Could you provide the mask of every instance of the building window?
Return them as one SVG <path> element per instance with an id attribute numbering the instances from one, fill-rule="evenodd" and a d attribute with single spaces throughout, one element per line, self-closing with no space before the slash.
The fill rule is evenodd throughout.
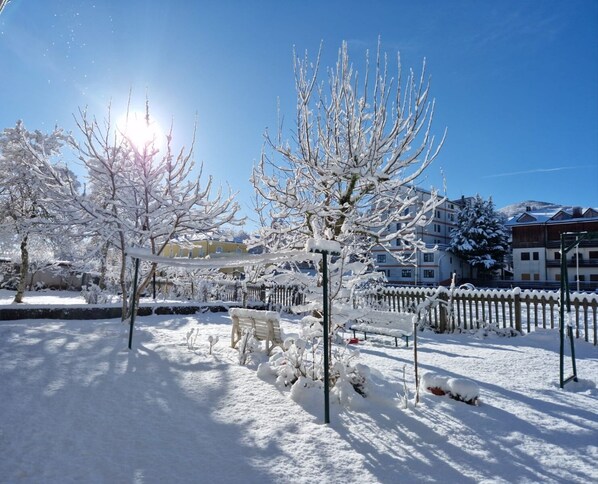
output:
<path id="1" fill-rule="evenodd" d="M 219 245 L 216 249 L 216 253 L 221 253 L 223 252 L 223 248 L 220 246 Z"/>
<path id="2" fill-rule="evenodd" d="M 538 261 L 539 259 L 539 252 L 533 252 L 533 260 Z"/>
<path id="3" fill-rule="evenodd" d="M 423 272 L 423 277 L 427 279 L 431 279 L 434 278 L 434 270 L 429 269 L 425 269 Z"/>
<path id="4" fill-rule="evenodd" d="M 530 259 L 530 253 L 528 252 L 521 252 L 521 260 L 524 261 L 529 261 Z M 529 274 L 528 275 L 529 277 Z"/>
<path id="5" fill-rule="evenodd" d="M 540 274 L 538 273 L 534 273 L 533 276 L 534 281 L 539 281 L 540 279 Z"/>
<path id="6" fill-rule="evenodd" d="M 441 228 L 440 224 L 434 224 L 433 226 L 434 232 L 440 233 L 441 232 Z"/>
<path id="7" fill-rule="evenodd" d="M 522 273 L 521 276 L 521 280 L 524 281 L 530 281 L 531 279 L 530 274 L 528 273 Z"/>
<path id="8" fill-rule="evenodd" d="M 561 279 L 560 275 L 558 272 L 555 276 L 555 281 L 560 281 Z"/>
<path id="9" fill-rule="evenodd" d="M 441 212 L 438 210 L 434 211 L 436 212 L 436 218 L 440 219 L 441 217 Z"/>
<path id="10" fill-rule="evenodd" d="M 423 256 L 423 261 L 426 262 L 434 262 L 434 254 L 432 253 L 424 253 Z"/>
<path id="11" fill-rule="evenodd" d="M 401 273 L 401 277 L 406 278 L 411 278 L 412 276 L 412 270 L 410 269 L 402 269 Z"/>
<path id="12" fill-rule="evenodd" d="M 585 281 L 585 275 L 575 275 L 574 279 L 575 281 L 579 281 L 581 282 Z"/>
<path id="13" fill-rule="evenodd" d="M 555 260 L 559 260 L 561 259 L 561 255 L 560 251 L 556 251 L 554 254 L 554 258 Z"/>
<path id="14" fill-rule="evenodd" d="M 377 257 L 377 263 L 386 263 L 386 254 L 378 254 Z"/>
<path id="15" fill-rule="evenodd" d="M 598 259 L 598 251 L 589 251 L 589 259 Z"/>
<path id="16" fill-rule="evenodd" d="M 593 282 L 598 282 L 598 274 L 590 274 L 590 281 Z"/>

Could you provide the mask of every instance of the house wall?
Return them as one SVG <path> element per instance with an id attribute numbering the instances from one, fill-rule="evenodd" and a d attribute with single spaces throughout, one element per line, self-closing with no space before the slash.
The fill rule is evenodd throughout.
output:
<path id="1" fill-rule="evenodd" d="M 465 264 L 456 256 L 448 251 L 451 239 L 451 230 L 456 226 L 457 214 L 460 206 L 454 201 L 445 200 L 431 213 L 427 214 L 431 219 L 428 225 L 416 229 L 416 238 L 426 243 L 426 252 L 420 251 L 406 251 L 401 248 L 401 240 L 394 241 L 391 245 L 389 253 L 380 247 L 375 247 L 372 252 L 377 270 L 385 273 L 389 283 L 404 285 L 437 285 L 441 283 L 449 284 L 453 273 L 457 273 L 457 279 L 471 277 L 469 264 Z M 428 192 L 420 190 L 418 194 L 420 206 L 432 195 Z M 418 207 L 411 207 L 412 214 L 417 211 Z M 401 258 L 405 262 L 400 262 Z"/>
<path id="2" fill-rule="evenodd" d="M 523 281 L 556 283 L 560 282 L 561 272 L 561 233 L 581 233 L 585 232 L 598 234 L 598 221 L 595 216 L 574 218 L 560 210 L 554 217 L 534 221 L 530 214 L 512 223 L 513 271 L 515 281 Z M 588 290 L 598 286 L 598 238 L 582 240 L 577 249 L 573 249 L 567 253 L 567 263 L 569 284 L 574 286 L 578 279 Z M 523 224 L 518 227 L 517 223 Z"/>

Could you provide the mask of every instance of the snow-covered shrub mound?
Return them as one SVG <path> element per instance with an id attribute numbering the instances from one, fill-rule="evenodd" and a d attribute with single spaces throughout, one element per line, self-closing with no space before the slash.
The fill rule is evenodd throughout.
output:
<path id="1" fill-rule="evenodd" d="M 88 288 L 82 290 L 81 293 L 87 304 L 93 304 L 91 305 L 99 304 L 103 304 L 111 302 L 111 296 L 106 292 L 102 290 L 99 286 L 95 284 L 91 284 Z"/>
<path id="2" fill-rule="evenodd" d="M 473 405 L 477 405 L 480 392 L 478 384 L 471 380 L 463 378 L 451 378 L 431 372 L 428 372 L 421 376 L 421 385 L 428 391 L 436 395 L 448 395 L 453 399 Z"/>
<path id="3" fill-rule="evenodd" d="M 291 388 L 291 397 L 299 402 L 308 399 L 303 393 L 312 391 L 314 387 L 319 388 L 324 380 L 323 361 L 322 327 L 319 319 L 310 316 L 302 319 L 300 336 L 287 338 L 283 344 L 282 351 L 274 353 L 267 362 L 260 364 L 258 371 L 258 376 L 265 380 L 275 379 L 277 386 Z M 333 344 L 331 355 L 329 379 L 331 397 L 343 406 L 348 406 L 352 408 L 359 408 L 364 397 L 368 396 L 370 369 L 366 366 L 355 362 L 359 356 L 359 351 L 346 345 Z"/>
<path id="4" fill-rule="evenodd" d="M 450 390 L 448 384 L 448 377 L 440 376 L 435 373 L 431 372 L 427 372 L 422 375 L 421 380 L 421 385 L 427 390 L 436 395 L 443 395 L 447 394 Z"/>
<path id="5" fill-rule="evenodd" d="M 493 323 L 485 323 L 481 328 L 476 331 L 474 335 L 476 338 L 483 339 L 491 336 L 506 337 L 511 337 L 518 336 L 521 334 L 513 328 L 500 328 L 497 324 Z"/>

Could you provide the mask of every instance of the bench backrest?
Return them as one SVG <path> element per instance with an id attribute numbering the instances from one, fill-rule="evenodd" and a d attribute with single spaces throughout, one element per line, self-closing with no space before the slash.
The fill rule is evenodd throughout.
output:
<path id="1" fill-rule="evenodd" d="M 281 341 L 280 321 L 280 317 L 277 312 L 256 310 L 240 308 L 230 308 L 229 313 L 235 324 L 237 324 L 241 331 L 245 329 L 253 329 L 255 332 L 255 337 L 260 340 L 265 340 L 271 338 L 275 341 Z"/>
<path id="2" fill-rule="evenodd" d="M 413 328 L 413 314 L 409 313 L 402 313 L 386 311 L 377 311 L 373 310 L 365 314 L 363 317 L 359 318 L 359 321 L 370 323 L 374 325 L 383 325 L 392 328 L 400 329 L 407 332 L 411 332 Z"/>

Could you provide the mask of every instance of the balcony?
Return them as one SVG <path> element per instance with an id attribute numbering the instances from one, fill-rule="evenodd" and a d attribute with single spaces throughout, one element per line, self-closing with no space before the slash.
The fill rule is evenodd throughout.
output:
<path id="1" fill-rule="evenodd" d="M 579 259 L 579 267 L 598 267 L 598 259 Z M 546 260 L 546 267 L 560 267 L 561 263 L 561 259 L 555 259 L 553 260 Z M 577 267 L 578 263 L 574 260 L 568 259 L 567 264 L 568 267 Z"/>

